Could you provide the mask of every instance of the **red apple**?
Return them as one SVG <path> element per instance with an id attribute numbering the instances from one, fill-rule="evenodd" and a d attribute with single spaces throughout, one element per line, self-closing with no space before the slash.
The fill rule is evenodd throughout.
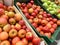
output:
<path id="1" fill-rule="evenodd" d="M 30 41 L 28 45 L 33 45 L 32 41 L 31 43 Z"/>
<path id="2" fill-rule="evenodd" d="M 7 10 L 10 11 L 14 11 L 14 7 L 12 6 L 8 6 Z"/>
<path id="3" fill-rule="evenodd" d="M 43 25 L 45 25 L 49 22 L 46 20 L 42 20 L 41 23 Z"/>
<path id="4" fill-rule="evenodd" d="M 29 2 L 32 4 L 34 4 L 34 1 L 32 0 Z"/>
<path id="5" fill-rule="evenodd" d="M 14 37 L 12 40 L 12 44 L 15 45 L 19 40 L 20 42 L 20 38 L 18 37 Z"/>
<path id="6" fill-rule="evenodd" d="M 32 24 L 35 28 L 39 26 L 35 23 L 32 23 Z"/>
<path id="7" fill-rule="evenodd" d="M 38 18 L 34 18 L 33 20 L 35 24 L 36 22 L 38 25 Z"/>
<path id="8" fill-rule="evenodd" d="M 51 38 L 51 33 L 45 33 L 44 35 L 48 37 L 49 38 Z"/>
<path id="9" fill-rule="evenodd" d="M 1 9 L 0 7 L 0 15 L 3 15 L 4 13 L 4 9 Z"/>
<path id="10" fill-rule="evenodd" d="M 22 41 L 25 45 L 28 45 L 28 40 L 25 38 L 23 38 Z"/>
<path id="11" fill-rule="evenodd" d="M 54 17 L 53 22 L 57 22 L 57 19 L 55 18 Z"/>
<path id="12" fill-rule="evenodd" d="M 26 35 L 26 39 L 30 41 L 33 39 L 33 34 L 31 32 L 27 32 Z"/>
<path id="13" fill-rule="evenodd" d="M 32 41 L 33 45 L 39 45 L 41 40 L 40 38 L 36 37 L 35 38 L 34 37 Z"/>
<path id="14" fill-rule="evenodd" d="M 10 45 L 10 42 L 7 40 L 3 40 L 5 41 L 2 41 L 0 45 Z"/>
<path id="15" fill-rule="evenodd" d="M 46 26 L 49 28 L 51 28 L 53 26 L 49 23 L 48 22 Z"/>
<path id="16" fill-rule="evenodd" d="M 60 25 L 60 20 L 58 20 L 57 23 L 57 25 Z"/>
<path id="17" fill-rule="evenodd" d="M 15 14 L 14 18 L 16 21 L 20 21 L 22 18 L 20 14 Z"/>
<path id="18" fill-rule="evenodd" d="M 2 28 L 0 28 L 0 34 L 2 32 Z"/>
<path id="19" fill-rule="evenodd" d="M 52 33 L 54 33 L 55 29 L 54 31 L 54 28 L 51 28 L 50 31 Z"/>
<path id="20" fill-rule="evenodd" d="M 20 20 L 19 23 L 21 25 L 25 25 L 25 22 L 22 20 Z"/>
<path id="21" fill-rule="evenodd" d="M 9 37 L 13 38 L 13 37 L 17 36 L 17 30 L 15 29 L 11 29 L 9 32 Z"/>
<path id="22" fill-rule="evenodd" d="M 21 29 L 21 25 L 17 23 L 16 22 L 15 28 L 16 30 L 20 30 Z"/>
<path id="23" fill-rule="evenodd" d="M 14 18 L 10 18 L 9 21 L 9 23 L 13 25 L 13 24 L 17 23 L 16 22 Z"/>
<path id="24" fill-rule="evenodd" d="M 0 16 L 8 20 L 9 17 L 6 15 L 4 15 Z"/>
<path id="25" fill-rule="evenodd" d="M 26 35 L 26 31 L 24 29 L 20 29 L 18 33 L 18 35 L 20 38 L 24 38 Z"/>
<path id="26" fill-rule="evenodd" d="M 33 8 L 30 8 L 29 11 L 29 13 L 33 13 L 34 9 L 33 11 Z"/>
<path id="27" fill-rule="evenodd" d="M 0 4 L 0 8 L 4 8 L 4 6 L 1 2 Z"/>
<path id="28" fill-rule="evenodd" d="M 10 24 L 8 24 L 4 26 L 3 29 L 4 31 L 9 32 L 11 28 Z"/>
<path id="29" fill-rule="evenodd" d="M 6 19 L 1 17 L 0 20 L 0 27 L 2 27 L 7 24 L 7 20 Z"/>
<path id="30" fill-rule="evenodd" d="M 19 41 L 14 45 L 23 45 L 25 44 L 21 41 Z"/>
<path id="31" fill-rule="evenodd" d="M 0 35 L 0 40 L 4 40 L 8 39 L 8 33 L 6 32 L 1 32 Z"/>
<path id="32" fill-rule="evenodd" d="M 55 30 L 57 28 L 57 24 L 53 24 L 52 26 Z"/>

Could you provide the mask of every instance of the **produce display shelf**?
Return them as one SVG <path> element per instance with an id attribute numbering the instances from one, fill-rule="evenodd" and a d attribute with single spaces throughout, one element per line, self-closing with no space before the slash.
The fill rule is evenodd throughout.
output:
<path id="1" fill-rule="evenodd" d="M 55 32 L 54 31 L 54 35 L 53 33 L 51 38 L 49 38 L 45 36 L 40 34 L 35 28 L 35 26 L 34 28 L 25 16 L 22 11 L 16 4 L 17 1 L 15 0 L 14 4 L 19 11 L 25 19 L 33 29 L 39 37 L 43 37 L 48 44 L 54 41 L 55 41 L 56 37 L 60 30 L 60 26 L 58 26 Z M 39 2 L 38 0 L 34 0 L 35 4 L 36 4 L 42 7 L 44 11 L 45 10 L 46 11 Z M 57 18 L 57 17 L 52 15 L 53 18 Z M 49 13 L 48 10 L 47 13 Z"/>

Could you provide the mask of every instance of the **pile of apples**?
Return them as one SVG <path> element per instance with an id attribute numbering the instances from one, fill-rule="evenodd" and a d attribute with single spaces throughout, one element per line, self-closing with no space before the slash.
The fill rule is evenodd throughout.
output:
<path id="1" fill-rule="evenodd" d="M 34 36 L 30 29 L 26 27 L 28 26 L 25 25 L 25 23 L 22 19 L 21 15 L 20 14 L 16 14 L 14 10 L 14 7 L 10 6 L 8 6 L 8 7 L 0 3 L 0 45 L 39 45 L 41 40 L 40 38 Z"/>
<path id="2" fill-rule="evenodd" d="M 43 5 L 46 9 L 48 11 L 52 14 L 56 15 L 60 20 L 60 6 L 56 5 L 55 3 L 50 1 L 51 0 L 41 0 L 43 3 Z"/>
<path id="3" fill-rule="evenodd" d="M 60 26 L 60 20 L 55 19 L 57 18 L 52 18 L 50 14 L 46 13 L 43 9 L 42 10 L 40 6 L 35 5 L 33 0 L 30 1 L 30 2 L 26 4 L 27 3 L 21 3 L 17 2 L 17 4 L 21 9 L 22 11 L 25 15 L 31 24 L 36 28 L 39 33 L 48 37 L 51 38 L 52 34 L 54 33 L 58 26 L 59 24 Z"/>
<path id="4" fill-rule="evenodd" d="M 52 1 L 58 5 L 60 5 L 60 0 L 49 0 Z"/>

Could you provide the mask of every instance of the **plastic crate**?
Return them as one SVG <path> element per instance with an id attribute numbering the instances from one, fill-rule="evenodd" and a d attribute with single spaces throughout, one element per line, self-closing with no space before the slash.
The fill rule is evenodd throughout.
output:
<path id="1" fill-rule="evenodd" d="M 52 36 L 53 37 L 49 38 L 46 36 L 42 35 L 36 30 L 34 26 L 32 26 L 32 25 L 25 16 L 22 11 L 16 4 L 17 1 L 15 0 L 15 3 L 14 4 L 19 11 L 25 19 L 33 29 L 39 37 L 41 37 L 45 39 L 45 40 L 48 44 L 53 42 L 56 38 L 56 37 L 60 30 L 60 26 L 58 26 L 56 30 Z M 39 1 L 38 0 L 34 0 L 34 1 L 36 5 L 40 5 L 42 7 L 40 3 L 38 3 Z M 53 16 L 52 16 L 53 18 L 55 17 Z M 45 9 L 44 8 L 44 10 L 45 10 Z M 47 12 L 48 12 L 48 11 L 47 10 Z"/>

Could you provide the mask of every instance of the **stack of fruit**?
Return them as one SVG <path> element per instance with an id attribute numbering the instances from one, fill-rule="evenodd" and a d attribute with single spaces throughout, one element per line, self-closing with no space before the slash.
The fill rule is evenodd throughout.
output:
<path id="1" fill-rule="evenodd" d="M 31 24 L 36 28 L 39 33 L 48 37 L 51 38 L 51 36 L 55 31 L 58 25 L 60 25 L 60 20 L 55 19 L 57 18 L 52 18 L 50 14 L 49 14 L 44 11 L 43 12 L 43 8 L 42 10 L 41 7 L 34 4 L 34 1 L 33 0 L 28 3 L 29 4 L 23 3 L 19 3 L 18 1 L 17 5 L 21 8 L 22 11 L 25 15 Z"/>
<path id="2" fill-rule="evenodd" d="M 8 6 L 8 7 L 0 3 L 0 45 L 39 45 L 41 40 L 40 38 L 34 36 L 30 29 L 26 27 L 25 23 L 22 19 L 21 15 L 15 13 L 14 8 L 12 6 Z"/>
<path id="3" fill-rule="evenodd" d="M 49 0 L 52 1 L 58 5 L 60 5 L 60 0 Z"/>
<path id="4" fill-rule="evenodd" d="M 43 3 L 43 5 L 47 11 L 51 12 L 49 13 L 56 15 L 60 20 L 60 6 L 56 5 L 55 3 L 50 1 L 51 0 L 41 0 Z"/>

